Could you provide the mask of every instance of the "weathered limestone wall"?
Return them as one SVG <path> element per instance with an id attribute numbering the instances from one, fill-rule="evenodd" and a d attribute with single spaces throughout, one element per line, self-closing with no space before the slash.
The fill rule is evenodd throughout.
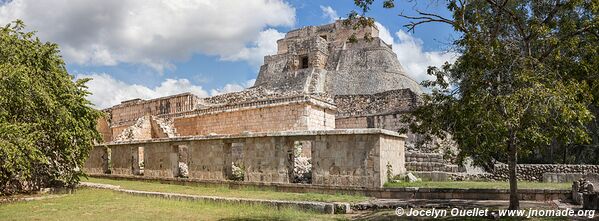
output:
<path id="1" fill-rule="evenodd" d="M 396 174 L 402 174 L 406 172 L 405 163 L 405 148 L 401 148 L 405 146 L 405 139 L 401 138 L 388 136 L 380 137 L 380 163 L 379 168 L 381 168 L 380 178 L 383 184 Z"/>
<path id="2" fill-rule="evenodd" d="M 134 124 L 128 127 L 123 128 L 121 132 L 117 134 L 117 133 L 113 134 L 113 141 L 134 140 L 145 140 L 154 138 L 152 131 L 152 116 L 146 115 L 136 120 Z"/>
<path id="3" fill-rule="evenodd" d="M 202 113 L 195 115 L 186 115 L 174 118 L 174 126 L 177 132 L 181 136 L 208 135 L 213 133 L 216 134 L 239 134 L 245 132 L 269 132 L 299 130 L 335 129 L 334 111 L 329 107 L 322 107 L 309 102 L 301 102 L 275 103 L 271 105 L 266 105 L 260 106 L 258 102 L 255 107 L 228 109 L 223 111 L 215 112 Z"/>
<path id="4" fill-rule="evenodd" d="M 143 145 L 137 145 L 133 144 L 131 145 L 121 145 L 117 148 L 111 148 L 111 158 L 112 174 L 123 175 L 127 175 L 138 174 L 140 169 L 139 164 L 139 158 L 138 147 Z"/>
<path id="5" fill-rule="evenodd" d="M 367 186 L 380 186 L 380 169 L 378 160 L 379 154 L 374 147 L 379 145 L 379 137 L 366 136 L 362 135 L 350 136 L 342 135 L 328 137 L 320 136 L 315 139 L 312 144 L 312 184 L 333 185 L 342 186 L 359 184 Z"/>
<path id="6" fill-rule="evenodd" d="M 599 165 L 585 165 L 563 164 L 518 164 L 516 170 L 517 168 L 517 176 L 519 180 L 536 181 L 543 181 L 543 174 L 548 173 L 578 173 L 582 174 L 595 173 L 599 173 Z M 496 164 L 494 170 L 491 174 L 489 178 L 495 180 L 507 180 L 509 177 L 508 168 L 507 164 Z"/>
<path id="7" fill-rule="evenodd" d="M 210 180 L 226 180 L 230 173 L 231 164 L 229 151 L 231 144 L 227 143 L 220 139 L 213 140 L 192 141 L 187 144 L 189 155 L 188 161 L 187 163 L 189 171 L 189 177 L 194 178 Z"/>
<path id="8" fill-rule="evenodd" d="M 409 89 L 399 89 L 373 94 L 351 95 L 338 95 L 334 97 L 335 103 L 337 109 L 335 125 L 337 129 L 360 128 L 380 128 L 395 131 L 408 127 L 405 123 L 401 122 L 403 115 L 411 111 L 418 105 L 419 99 L 418 95 Z M 419 136 L 409 132 L 406 146 L 410 150 L 414 148 L 415 144 L 418 140 Z"/>
<path id="9" fill-rule="evenodd" d="M 407 128 L 407 125 L 400 121 L 403 114 L 399 113 L 391 113 L 387 114 L 364 116 L 336 117 L 335 122 L 336 129 L 366 128 L 379 128 L 394 131 L 398 131 L 403 128 Z M 422 139 L 421 135 L 413 133 L 409 131 L 406 135 L 407 137 L 405 146 L 407 151 L 429 151 L 421 147 L 416 147 L 416 143 L 419 142 L 419 139 Z"/>
<path id="10" fill-rule="evenodd" d="M 278 47 L 277 54 L 281 54 L 288 53 L 289 49 L 289 42 L 298 39 L 313 37 L 320 37 L 330 42 L 335 47 L 342 47 L 353 34 L 358 39 L 363 39 L 367 32 L 372 37 L 379 37 L 379 30 L 375 27 L 367 27 L 355 30 L 351 25 L 347 26 L 343 24 L 343 21 L 339 20 L 334 23 L 320 26 L 309 26 L 299 29 L 293 30 L 287 33 L 284 38 L 277 41 Z"/>
<path id="11" fill-rule="evenodd" d="M 112 140 L 109 141 L 114 141 L 114 137 L 115 139 L 118 135 L 122 134 L 123 131 L 133 125 L 134 124 L 129 124 L 131 125 L 127 125 L 115 126 L 111 127 L 111 133 L 114 135 Z"/>
<path id="12" fill-rule="evenodd" d="M 412 111 L 419 103 L 419 95 L 408 89 L 400 89 L 396 90 L 392 90 L 373 94 L 345 95 L 336 95 L 334 98 L 334 102 L 337 108 L 337 117 L 365 116 L 377 114 L 403 113 Z"/>
<path id="13" fill-rule="evenodd" d="M 166 138 L 171 137 L 174 135 L 169 135 L 167 131 L 162 127 L 156 117 L 151 117 L 150 123 L 151 125 L 151 137 L 154 138 Z"/>
<path id="14" fill-rule="evenodd" d="M 386 114 L 366 116 L 344 117 L 336 118 L 336 129 L 362 128 L 379 128 L 396 131 L 406 126 L 405 124 L 400 121 L 403 114 L 399 114 Z"/>
<path id="15" fill-rule="evenodd" d="M 83 170 L 87 173 L 96 174 L 101 174 L 107 171 L 108 169 L 108 154 L 107 147 L 105 146 L 96 146 L 94 147 L 93 147 L 89 154 L 89 156 L 84 165 L 84 166 Z"/>
<path id="16" fill-rule="evenodd" d="M 394 132 L 377 129 L 363 129 L 359 130 L 327 130 L 268 133 L 258 133 L 239 135 L 229 135 L 177 138 L 142 141 L 131 141 L 104 144 L 111 149 L 113 174 L 122 175 L 140 174 L 139 159 L 140 151 L 143 150 L 144 176 L 153 177 L 178 177 L 178 166 L 180 162 L 188 165 L 189 178 L 209 180 L 225 180 L 230 177 L 233 158 L 232 145 L 241 146 L 242 150 L 239 161 L 245 173 L 244 181 L 261 182 L 290 183 L 293 175 L 294 161 L 293 151 L 295 142 L 311 142 L 312 174 L 312 184 L 341 186 L 380 187 L 386 182 L 387 164 L 392 165 L 394 175 L 404 171 L 404 137 Z M 97 167 L 98 154 L 94 154 L 88 166 L 92 168 Z"/>
<path id="17" fill-rule="evenodd" d="M 136 100 L 125 101 L 118 105 L 117 105 L 106 110 L 111 113 L 111 119 L 112 127 L 119 127 L 124 125 L 129 126 L 133 125 L 137 119 L 148 114 L 153 116 L 165 114 L 169 114 L 190 111 L 199 103 L 199 98 L 191 93 L 184 93 L 181 94 L 149 100 L 134 99 Z"/>
<path id="18" fill-rule="evenodd" d="M 103 142 L 108 142 L 112 140 L 112 131 L 105 117 L 102 117 L 97 120 L 96 128 L 101 135 L 103 140 Z"/>
<path id="19" fill-rule="evenodd" d="M 286 137 L 257 137 L 246 139 L 243 148 L 244 155 L 242 159 L 242 164 L 245 168 L 245 181 L 256 182 L 267 182 L 290 183 L 290 174 L 292 170 L 293 149 L 293 141 Z"/>
<path id="20" fill-rule="evenodd" d="M 177 146 L 161 144 L 159 143 L 151 143 L 143 146 L 144 168 L 144 176 L 155 177 L 176 177 L 178 174 L 178 166 L 179 158 L 178 153 Z"/>
<path id="21" fill-rule="evenodd" d="M 308 127 L 307 128 L 311 130 L 321 130 L 332 129 L 336 128 L 335 125 L 335 110 L 314 105 L 306 106 L 306 113 L 308 122 L 307 123 Z"/>
<path id="22" fill-rule="evenodd" d="M 352 135 L 336 135 L 332 136 L 319 136 L 312 142 L 312 184 L 347 186 L 360 186 L 381 187 L 386 181 L 386 164 L 389 163 L 395 168 L 394 175 L 405 171 L 403 154 L 404 150 L 403 142 L 403 138 L 391 139 L 384 136 Z"/>

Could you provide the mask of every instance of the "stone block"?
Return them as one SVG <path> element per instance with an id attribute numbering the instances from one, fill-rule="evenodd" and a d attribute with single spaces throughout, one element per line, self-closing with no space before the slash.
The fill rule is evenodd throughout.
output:
<path id="1" fill-rule="evenodd" d="M 408 173 L 406 176 L 406 181 L 411 183 L 413 182 L 417 182 L 418 180 L 418 178 L 411 173 Z"/>

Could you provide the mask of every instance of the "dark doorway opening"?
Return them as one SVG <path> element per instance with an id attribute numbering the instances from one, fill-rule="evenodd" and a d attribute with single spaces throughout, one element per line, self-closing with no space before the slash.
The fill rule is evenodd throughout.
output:
<path id="1" fill-rule="evenodd" d="M 308 56 L 302 56 L 300 59 L 300 67 L 301 69 L 305 69 L 309 67 L 309 61 Z"/>

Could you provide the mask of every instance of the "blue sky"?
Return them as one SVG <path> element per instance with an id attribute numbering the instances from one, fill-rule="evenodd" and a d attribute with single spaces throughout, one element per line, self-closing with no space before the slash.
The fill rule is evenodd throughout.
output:
<path id="1" fill-rule="evenodd" d="M 40 1 L 32 0 L 20 0 L 6 1 L 0 0 L 0 23 L 4 24 L 18 18 L 24 20 L 30 30 L 36 30 L 42 40 L 55 42 L 59 44 L 69 72 L 77 77 L 91 77 L 90 90 L 94 93 L 90 98 L 98 108 L 105 108 L 124 100 L 140 97 L 146 99 L 189 91 L 204 97 L 226 92 L 237 91 L 252 85 L 264 55 L 273 53 L 276 49 L 276 39 L 283 37 L 287 31 L 309 25 L 320 25 L 328 23 L 338 17 L 345 17 L 350 10 L 357 9 L 353 4 L 353 0 L 249 0 L 245 1 L 223 0 L 173 0 L 169 1 L 111 0 L 101 1 L 83 0 L 79 1 L 57 0 Z M 402 13 L 414 15 L 417 9 L 449 16 L 444 4 L 425 1 L 410 2 L 398 0 L 395 9 L 382 9 L 380 0 L 369 14 L 380 23 L 381 38 L 388 43 L 392 43 L 399 60 L 410 75 L 418 81 L 426 79 L 425 72 L 428 65 L 438 65 L 456 58 L 456 54 L 446 51 L 455 34 L 447 24 L 427 24 L 420 27 L 413 33 L 407 33 L 404 26 L 408 21 L 396 15 Z"/>

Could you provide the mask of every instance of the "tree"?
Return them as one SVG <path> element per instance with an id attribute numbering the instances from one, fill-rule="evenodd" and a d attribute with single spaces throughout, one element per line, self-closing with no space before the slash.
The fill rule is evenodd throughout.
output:
<path id="1" fill-rule="evenodd" d="M 43 43 L 31 32 L 23 32 L 24 26 L 23 21 L 17 21 L 0 28 L 0 194 L 8 194 L 38 190 L 39 188 L 53 186 L 70 186 L 76 184 L 83 173 L 81 168 L 95 140 L 101 139 L 95 127 L 100 112 L 91 108 L 91 103 L 85 98 L 88 93 L 85 86 L 86 79 L 74 81 L 72 76 L 68 74 L 56 44 L 50 43 Z"/>
<path id="2" fill-rule="evenodd" d="M 500 157 L 508 158 L 510 189 L 510 209 L 519 209 L 516 166 L 520 155 L 526 155 L 539 148 L 543 148 L 554 142 L 570 145 L 588 142 L 587 124 L 594 118 L 588 108 L 597 104 L 598 91 L 599 33 L 597 15 L 599 11 L 599 2 L 594 0 L 574 0 L 570 1 L 550 0 L 539 1 L 535 0 L 447 0 L 446 4 L 453 17 L 448 18 L 432 13 L 417 11 L 417 15 L 399 15 L 412 20 L 406 27 L 413 32 L 418 25 L 434 22 L 450 24 L 460 36 L 453 44 L 461 55 L 454 64 L 447 64 L 442 67 L 429 67 L 428 73 L 436 77 L 435 81 L 424 81 L 423 85 L 432 89 L 431 93 L 422 95 L 423 104 L 412 113 L 410 129 L 416 132 L 442 137 L 448 132 L 461 148 L 458 156 L 461 160 L 470 155 L 478 165 L 485 165 Z M 362 16 L 368 11 L 374 0 L 355 0 L 356 5 L 362 9 Z M 394 0 L 384 0 L 383 7 L 390 8 L 395 7 Z"/>

